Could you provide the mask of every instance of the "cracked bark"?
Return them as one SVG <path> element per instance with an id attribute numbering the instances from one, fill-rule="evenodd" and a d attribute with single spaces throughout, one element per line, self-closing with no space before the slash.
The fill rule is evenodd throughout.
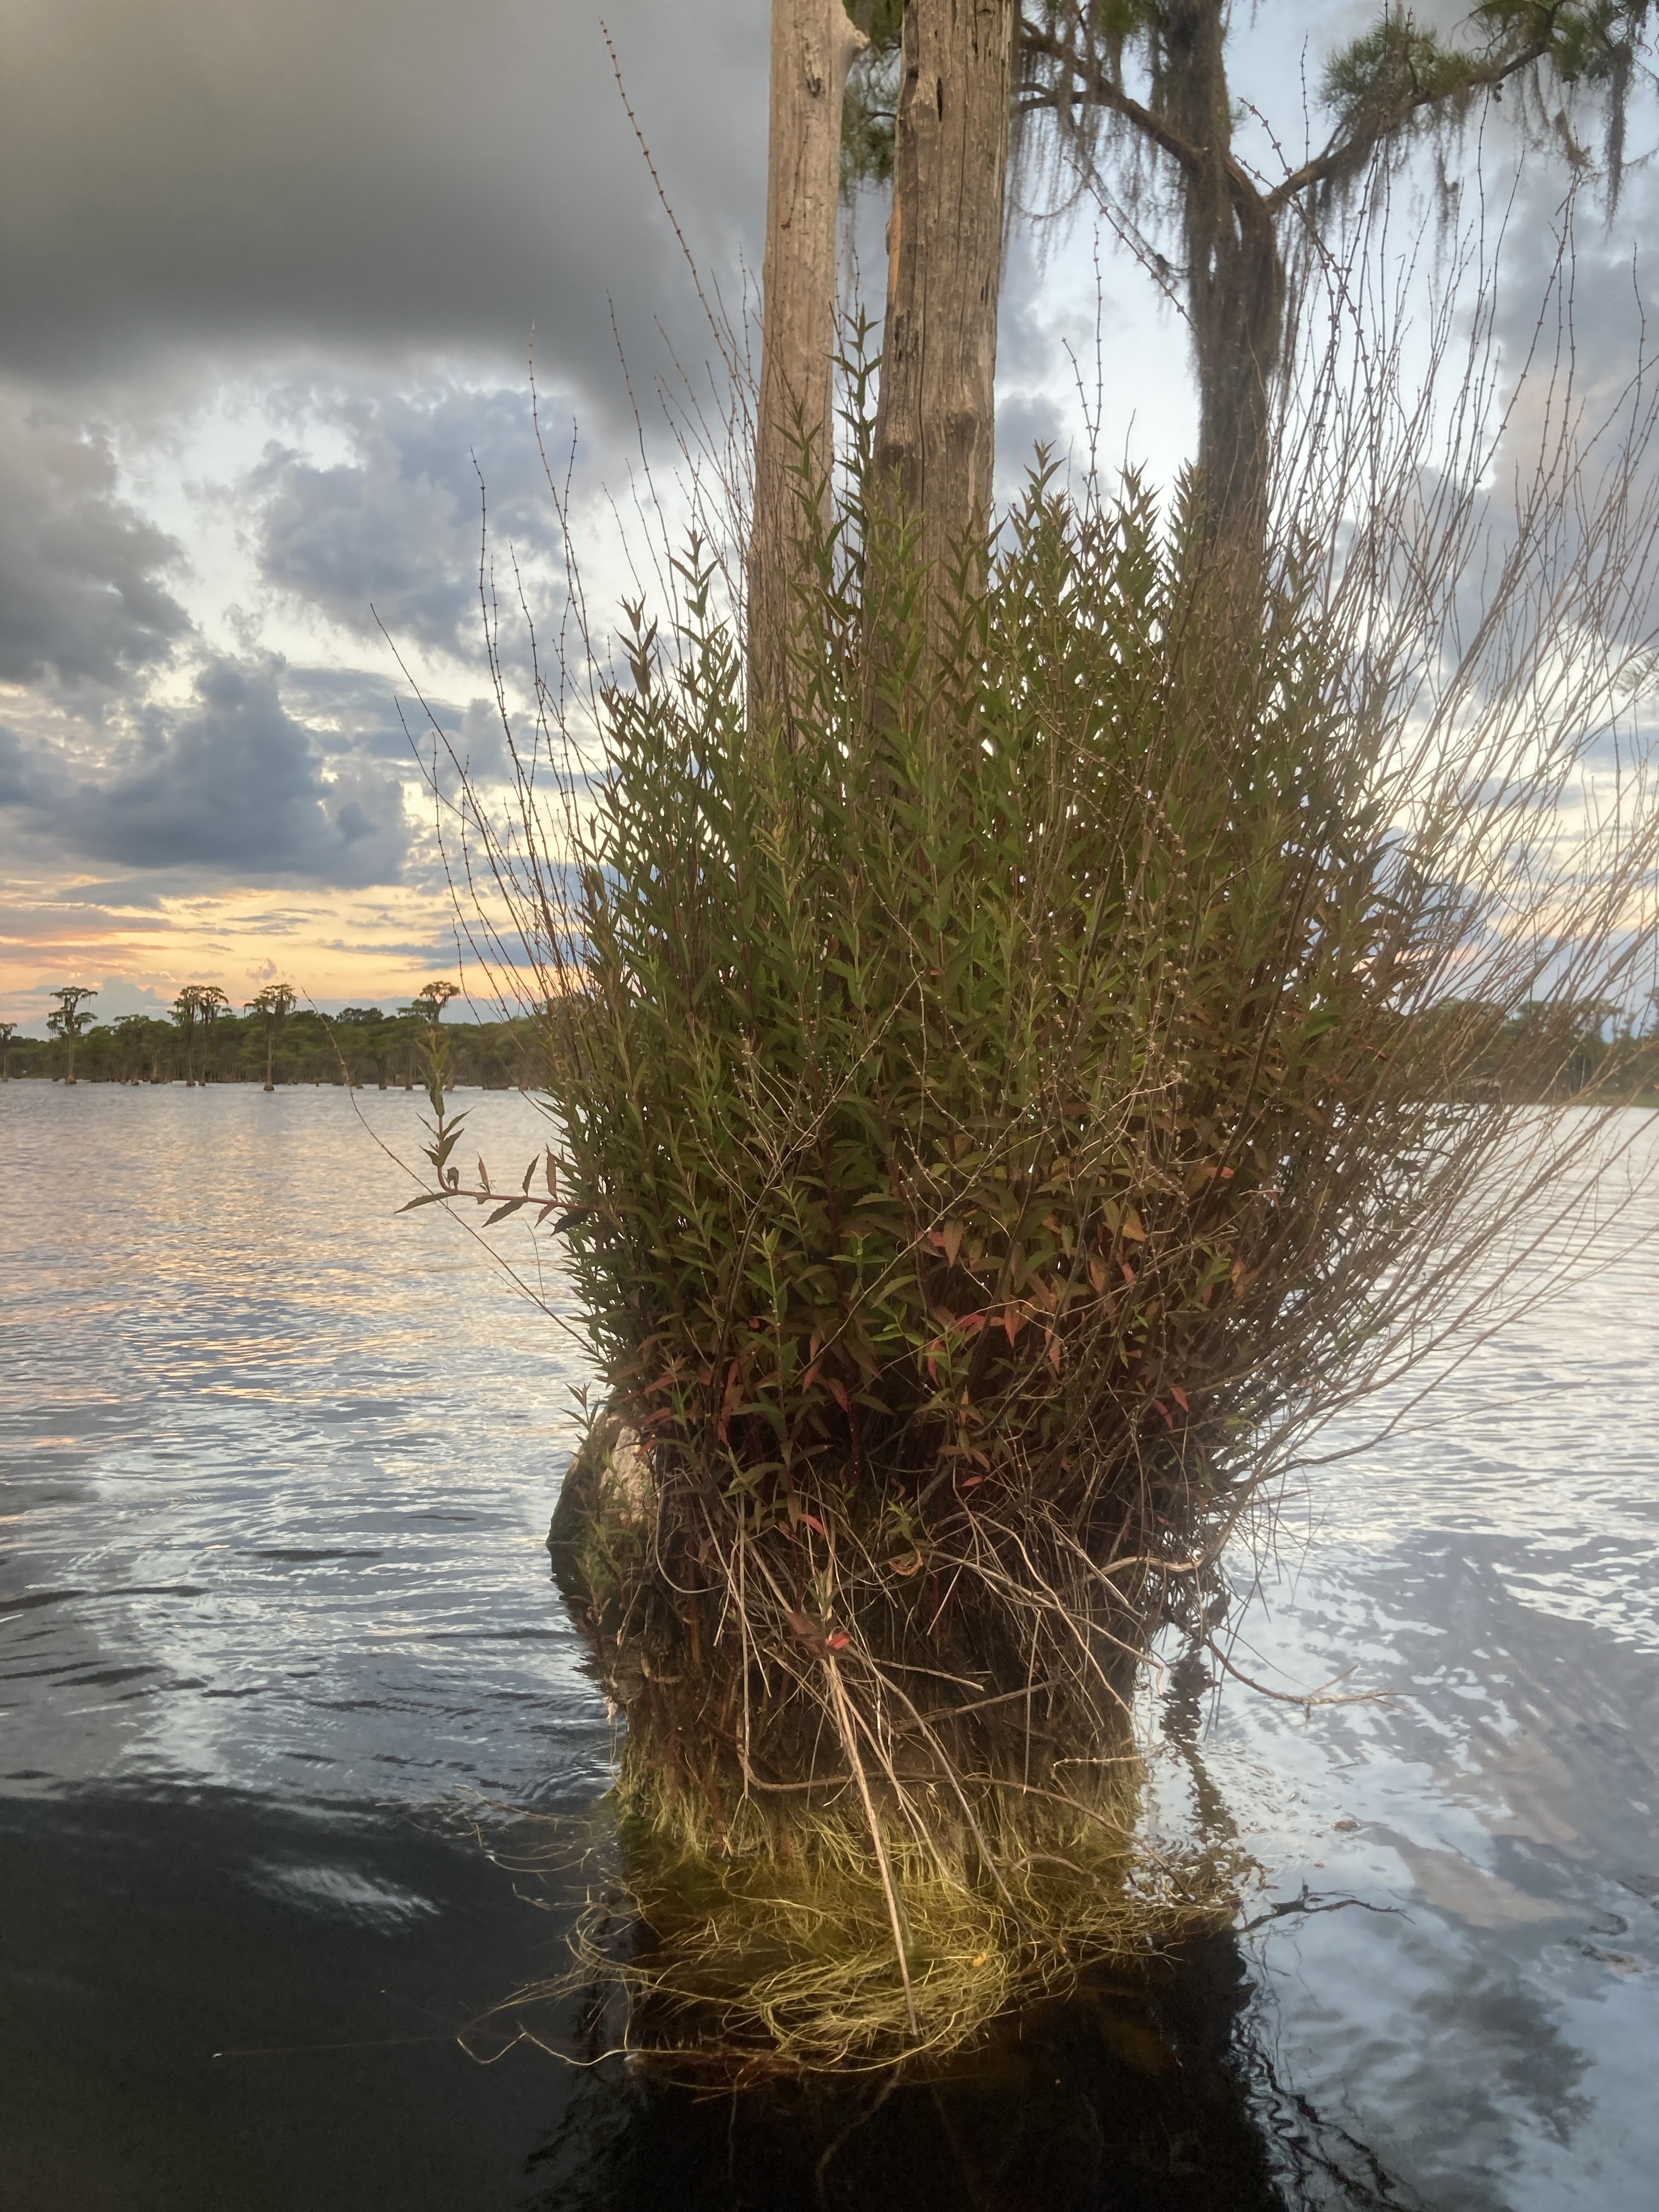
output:
<path id="1" fill-rule="evenodd" d="M 788 696 L 788 647 L 792 586 L 802 544 L 813 528 L 812 495 L 827 482 L 833 455 L 833 361 L 842 111 L 847 70 L 865 40 L 847 18 L 842 0 L 774 0 L 771 17 L 769 126 L 762 364 L 755 459 L 755 497 L 748 567 L 750 714 L 784 706 Z"/>
<path id="2" fill-rule="evenodd" d="M 876 485 L 919 525 L 921 558 L 935 580 L 948 574 L 968 553 L 970 572 L 981 556 L 990 518 L 994 440 L 994 385 L 1013 42 L 1017 14 L 1016 0 L 909 0 L 903 18 L 901 82 L 896 127 L 887 306 L 874 449 Z"/>

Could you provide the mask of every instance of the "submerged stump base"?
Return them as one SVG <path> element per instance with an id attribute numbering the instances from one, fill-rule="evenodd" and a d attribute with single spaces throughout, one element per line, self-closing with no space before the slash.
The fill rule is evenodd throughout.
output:
<path id="1" fill-rule="evenodd" d="M 1028 1745 L 1009 1729 L 1006 1757 L 963 1790 L 924 1772 L 853 1781 L 833 1733 L 795 1781 L 747 1779 L 717 1744 L 695 1741 L 695 1717 L 633 1628 L 629 1589 L 647 1555 L 655 1508 L 647 1464 L 630 1431 L 611 1419 L 599 1423 L 568 1474 L 548 1540 L 556 1575 L 589 1643 L 602 1686 L 627 1717 L 628 1737 L 612 1799 L 620 1852 L 617 1882 L 578 1919 L 573 1986 L 618 1988 L 627 1997 L 626 2049 L 671 2075 L 721 2082 L 938 2062 L 975 2043 L 1012 2011 L 1069 1990 L 1091 1967 L 1139 1966 L 1228 1925 L 1237 1905 L 1237 1856 L 1225 1847 L 1160 1856 L 1138 1833 L 1142 1765 L 1131 1742 L 1031 1778 Z"/>
<path id="2" fill-rule="evenodd" d="M 903 1936 L 896 1942 L 887 1884 L 860 1808 L 835 1804 L 774 1824 L 751 1799 L 718 1841 L 710 1819 L 629 1765 L 617 1788 L 623 1884 L 639 1920 L 635 1941 L 623 1960 L 593 1946 L 585 1963 L 612 1974 L 630 1996 L 629 2045 L 678 2069 L 755 2077 L 938 2061 L 975 2043 L 1012 2010 L 1070 1989 L 1090 1966 L 1139 1965 L 1229 1923 L 1236 1893 L 1216 1867 L 1153 1867 L 1130 1841 L 1102 1839 L 1067 1807 L 1025 1808 L 986 1854 L 976 1841 L 941 1830 L 921 1841 L 906 1825 L 884 1820 L 883 1845 Z M 1128 1809 L 1115 1791 L 1113 1820 Z"/>

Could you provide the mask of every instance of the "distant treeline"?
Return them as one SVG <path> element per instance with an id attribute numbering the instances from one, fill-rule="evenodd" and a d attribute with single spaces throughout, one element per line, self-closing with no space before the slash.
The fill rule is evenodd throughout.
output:
<path id="1" fill-rule="evenodd" d="M 264 1083 L 267 1024 L 258 1012 L 240 1015 L 226 1011 L 209 1024 L 198 1021 L 189 1034 L 175 1022 L 147 1015 L 130 1015 L 88 1028 L 73 1045 L 76 1081 L 128 1084 L 203 1083 Z M 428 1031 L 422 1016 L 353 1006 L 331 1018 L 297 1010 L 288 1015 L 272 1044 L 272 1077 L 277 1085 L 341 1085 L 413 1088 L 425 1080 L 421 1048 Z M 453 1085 L 502 1090 L 534 1085 L 542 1044 L 533 1023 L 523 1018 L 494 1023 L 444 1022 Z M 69 1048 L 64 1039 L 14 1037 L 3 1049 L 9 1079 L 63 1079 Z"/>
<path id="2" fill-rule="evenodd" d="M 418 1006 L 388 1014 L 377 1006 L 349 1007 L 330 1018 L 308 1010 L 288 1012 L 268 1040 L 268 1020 L 257 1010 L 191 1024 L 136 1013 L 89 1027 L 73 1044 L 76 1081 L 129 1084 L 264 1083 L 269 1041 L 274 1083 L 416 1089 L 426 1080 L 423 1047 L 430 1035 L 427 1008 Z M 1607 1002 L 1535 1002 L 1506 1018 L 1475 1000 L 1461 1000 L 1407 1018 L 1418 1023 L 1488 1032 L 1471 1060 L 1466 1050 L 1448 1050 L 1448 1062 L 1470 1069 L 1466 1080 L 1479 1095 L 1502 1094 L 1518 1103 L 1562 1101 L 1587 1093 L 1637 1098 L 1659 1095 L 1659 1024 L 1639 1030 Z M 532 1090 L 541 1084 L 547 1036 L 534 1021 L 520 1018 L 494 1023 L 443 1022 L 451 1086 Z M 63 1079 L 69 1048 L 64 1037 L 13 1037 L 0 1048 L 8 1079 Z"/>
<path id="3" fill-rule="evenodd" d="M 1417 1030 L 1416 1054 L 1420 1064 L 1462 1068 L 1460 1087 L 1465 1096 L 1505 1098 L 1517 1103 L 1565 1102 L 1578 1096 L 1644 1101 L 1659 1093 L 1659 1024 L 1653 1024 L 1654 1004 L 1644 1009 L 1644 1027 L 1609 1000 L 1564 999 L 1531 1000 L 1507 1016 L 1477 1000 L 1449 1000 L 1401 1019 Z M 1445 1034 L 1444 1052 L 1421 1054 L 1423 1031 Z"/>

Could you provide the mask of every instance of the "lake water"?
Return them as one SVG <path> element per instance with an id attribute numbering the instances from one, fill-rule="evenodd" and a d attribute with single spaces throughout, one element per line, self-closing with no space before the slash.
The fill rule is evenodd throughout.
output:
<path id="1" fill-rule="evenodd" d="M 1316 1478 L 1289 1512 L 1234 1656 L 1272 1682 L 1390 1689 L 1391 1701 L 1301 1711 L 1239 1687 L 1200 1700 L 1204 1769 L 1267 1875 L 1241 1931 L 1148 1992 L 1109 1991 L 1030 2022 L 956 2081 L 921 2089 L 702 2101 L 484 2035 L 482 2065 L 456 2035 L 558 1960 L 569 1883 L 526 1881 L 480 1847 L 513 1807 L 577 1814 L 604 1789 L 612 1739 L 540 1549 L 585 1377 L 579 1341 L 529 1308 L 459 1226 L 393 1211 L 410 1187 L 374 1138 L 413 1152 L 415 1101 L 338 1092 L 13 1085 L 0 1088 L 8 1188 L 0 1295 L 4 1552 L 0 1562 L 0 2200 L 25 2212 L 458 2212 L 582 2208 L 955 2205 L 1204 2212 L 1303 2203 L 1647 2212 L 1659 2154 L 1659 1206 L 1630 1220 L 1622 1259 L 1481 1349 L 1400 1432 Z M 542 1125 L 517 1096 L 463 1096 L 493 1170 L 528 1158 Z M 551 2028 L 580 2057 L 585 2025 L 575 2008 Z"/>

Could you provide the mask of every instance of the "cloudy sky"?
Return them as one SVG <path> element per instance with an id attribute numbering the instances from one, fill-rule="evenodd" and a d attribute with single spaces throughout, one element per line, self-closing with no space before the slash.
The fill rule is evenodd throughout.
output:
<path id="1" fill-rule="evenodd" d="M 700 302 L 619 100 L 595 0 L 0 0 L 0 1013 L 38 1032 L 50 988 L 72 980 L 98 986 L 100 1015 L 164 1006 L 186 980 L 220 981 L 235 1001 L 280 974 L 323 1004 L 401 1001 L 429 973 L 458 971 L 448 902 L 398 705 L 410 693 L 381 626 L 460 745 L 484 761 L 493 744 L 477 599 L 481 481 L 497 548 L 512 544 L 544 617 L 556 617 L 565 552 L 533 439 L 527 372 L 532 331 L 543 422 L 561 453 L 578 433 L 572 524 L 596 605 L 627 586 L 613 548 L 638 446 L 619 351 L 656 444 L 655 379 L 710 353 Z M 1011 251 L 1002 333 L 1000 436 L 1006 466 L 1076 423 L 1074 357 L 1092 365 L 1100 306 L 1107 446 L 1172 468 L 1192 431 L 1182 335 L 1139 270 L 1089 219 L 1020 233 Z M 603 10 L 663 181 L 706 277 L 735 303 L 758 259 L 763 185 L 766 0 L 605 0 Z M 1299 142 L 1304 70 L 1369 10 L 1268 0 L 1239 49 L 1239 87 Z M 1595 346 L 1603 288 L 1609 363 L 1629 319 L 1631 246 L 1656 212 L 1644 172 L 1580 291 L 1581 327 Z M 863 287 L 880 299 L 879 219 L 859 228 Z"/>

